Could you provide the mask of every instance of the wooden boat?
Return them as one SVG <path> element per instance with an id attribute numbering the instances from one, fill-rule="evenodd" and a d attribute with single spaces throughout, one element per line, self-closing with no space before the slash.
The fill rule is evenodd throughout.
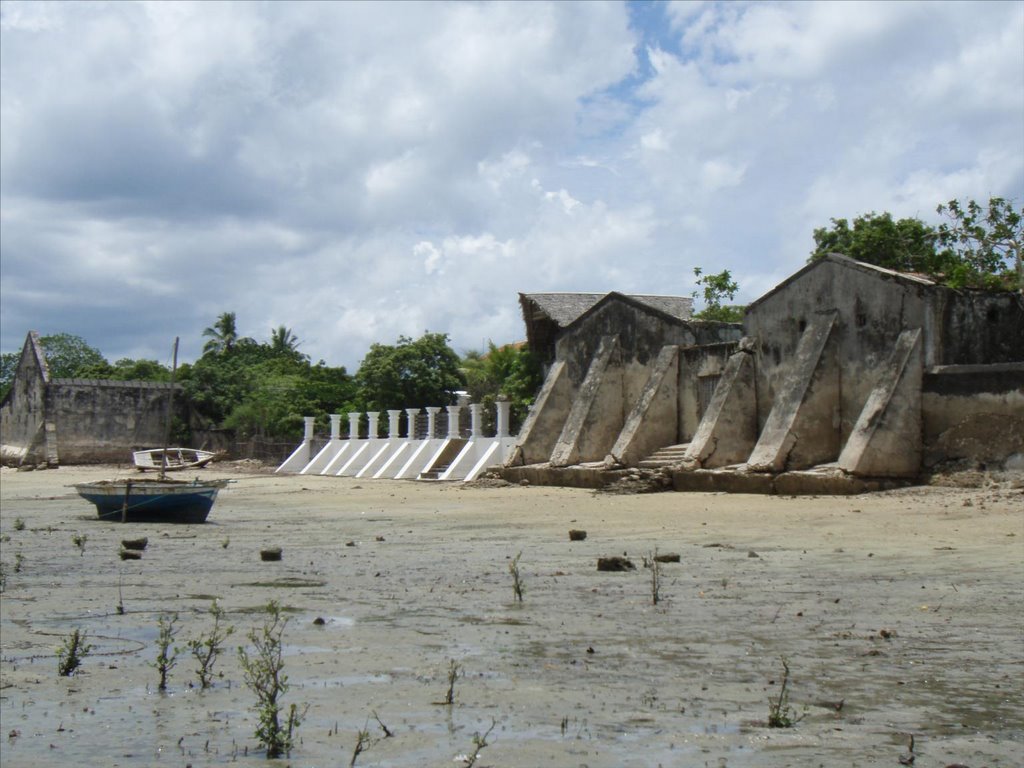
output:
<path id="1" fill-rule="evenodd" d="M 124 480 L 105 480 L 82 483 L 73 486 L 80 496 L 96 506 L 99 519 L 126 522 L 205 523 L 219 491 L 231 481 L 226 479 L 185 481 L 181 480 L 140 478 Z"/>
<path id="2" fill-rule="evenodd" d="M 176 463 L 185 462 L 190 455 L 208 454 L 209 458 L 197 459 L 206 463 L 216 457 L 213 453 L 168 448 L 171 420 L 174 378 L 177 365 L 178 338 L 174 344 L 172 371 L 166 416 L 164 448 L 136 452 L 136 466 L 145 469 L 139 463 L 139 455 L 143 453 L 159 473 L 156 479 L 145 478 L 121 480 L 105 480 L 82 483 L 73 486 L 80 496 L 95 506 L 100 519 L 127 522 L 190 523 L 205 523 L 218 493 L 230 480 L 187 481 L 169 479 L 164 476 L 173 456 Z M 179 465 L 175 469 L 187 468 Z"/>
<path id="3" fill-rule="evenodd" d="M 186 469 L 202 468 L 219 457 L 217 453 L 203 450 L 187 448 L 159 448 L 137 451 L 133 452 L 134 466 L 140 471 L 178 471 Z"/>

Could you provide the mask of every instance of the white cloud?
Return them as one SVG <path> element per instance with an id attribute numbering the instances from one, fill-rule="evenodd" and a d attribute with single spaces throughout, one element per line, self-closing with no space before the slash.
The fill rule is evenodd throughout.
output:
<path id="1" fill-rule="evenodd" d="M 522 338 L 516 291 L 603 290 L 688 294 L 694 267 L 730 268 L 750 300 L 805 260 L 814 227 L 872 210 L 930 217 L 936 203 L 955 197 L 1024 196 L 1024 7 L 1017 3 L 681 3 L 647 8 L 660 27 L 638 25 L 638 7 L 615 3 L 403 3 L 400 7 L 371 3 L 3 3 L 0 7 L 0 191 L 2 348 L 18 348 L 26 330 L 78 332 L 113 357 L 166 348 L 166 339 L 181 334 L 186 357 L 201 350 L 201 332 L 221 311 L 237 311 L 241 332 L 264 339 L 275 325 L 291 326 L 313 357 L 354 367 L 370 344 L 430 330 L 450 333 L 457 349 Z"/>

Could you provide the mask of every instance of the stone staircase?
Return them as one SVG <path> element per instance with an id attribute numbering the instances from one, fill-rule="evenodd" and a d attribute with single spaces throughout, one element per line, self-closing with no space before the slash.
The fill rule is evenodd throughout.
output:
<path id="1" fill-rule="evenodd" d="M 639 462 L 638 466 L 642 469 L 659 469 L 665 467 L 677 465 L 681 463 L 690 444 L 688 443 L 663 447 Z"/>
<path id="2" fill-rule="evenodd" d="M 462 439 L 451 439 L 443 452 L 433 464 L 427 469 L 418 475 L 418 480 L 437 480 L 448 470 L 452 463 L 459 455 L 465 445 L 469 441 Z"/>

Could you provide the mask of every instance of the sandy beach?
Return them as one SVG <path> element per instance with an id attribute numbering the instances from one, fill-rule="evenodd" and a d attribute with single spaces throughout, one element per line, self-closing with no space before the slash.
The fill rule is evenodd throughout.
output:
<path id="1" fill-rule="evenodd" d="M 1024 744 L 1024 490 L 1007 483 L 972 488 L 922 487 L 855 497 L 783 497 L 671 493 L 624 495 L 558 488 L 375 481 L 237 472 L 217 464 L 202 476 L 233 478 L 204 526 L 102 523 L 69 484 L 129 473 L 112 467 L 0 472 L 0 528 L 4 583 L 0 614 L 0 753 L 5 768 L 66 765 L 139 766 L 267 765 L 255 739 L 256 715 L 236 651 L 272 599 L 285 609 L 284 656 L 290 687 L 283 701 L 306 711 L 288 766 L 348 766 L 361 729 L 373 739 L 355 761 L 358 766 L 463 766 L 474 752 L 474 735 L 491 730 L 476 766 L 893 766 L 912 755 L 916 766 L 1019 766 Z M 213 598 L 234 627 L 212 688 L 202 692 L 186 642 L 209 629 Z M 177 613 L 179 657 L 162 694 L 154 667 L 158 618 Z M 95 646 L 72 677 L 58 677 L 56 648 L 76 628 Z M 767 728 L 769 702 L 780 691 L 784 658 L 791 671 L 787 688 L 796 726 Z M 626 555 L 637 569 L 619 573 L 597 571 L 598 557 Z M 140 560 L 121 560 L 120 540 L 145 536 L 149 543 Z M 646 559 L 655 552 L 680 556 L 659 566 L 658 603 Z M 516 601 L 508 564 L 518 553 L 524 600 Z M 452 660 L 460 669 L 451 706 L 443 705 Z M 281 546 L 281 562 L 261 562 L 260 549 Z M 569 529 L 586 530 L 586 540 L 569 541 Z"/>

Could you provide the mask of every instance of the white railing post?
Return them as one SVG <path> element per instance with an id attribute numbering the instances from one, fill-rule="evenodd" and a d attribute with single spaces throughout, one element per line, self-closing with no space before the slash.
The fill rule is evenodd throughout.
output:
<path id="1" fill-rule="evenodd" d="M 446 407 L 448 418 L 448 433 L 447 437 L 450 439 L 454 439 L 459 437 L 459 413 L 461 409 L 461 406 L 455 405 L 450 405 Z"/>
<path id="2" fill-rule="evenodd" d="M 304 417 L 304 441 L 310 441 L 314 438 L 315 421 L 315 417 Z"/>
<path id="3" fill-rule="evenodd" d="M 428 439 L 435 439 L 436 421 L 436 415 L 440 412 L 440 407 L 426 407 L 425 409 L 428 417 L 427 436 Z"/>
<path id="4" fill-rule="evenodd" d="M 341 414 L 330 414 L 330 440 L 336 440 L 340 439 L 340 434 Z"/>
<path id="5" fill-rule="evenodd" d="M 368 412 L 367 415 L 369 423 L 368 434 L 368 439 L 377 439 L 379 431 L 378 423 L 380 415 L 380 412 Z"/>
<path id="6" fill-rule="evenodd" d="M 509 420 L 511 403 L 507 400 L 498 400 L 496 403 L 497 412 L 496 431 L 496 437 L 503 438 L 509 436 Z"/>
<path id="7" fill-rule="evenodd" d="M 361 415 L 359 412 L 348 412 L 349 424 L 349 439 L 354 440 L 359 439 L 359 423 Z"/>
<path id="8" fill-rule="evenodd" d="M 400 409 L 396 410 L 389 409 L 387 412 L 388 414 L 388 439 L 397 439 L 399 436 L 399 420 L 402 412 Z"/>
<path id="9" fill-rule="evenodd" d="M 472 439 L 478 439 L 482 437 L 482 404 L 478 403 L 473 403 L 469 405 L 471 417 L 471 435 Z"/>

